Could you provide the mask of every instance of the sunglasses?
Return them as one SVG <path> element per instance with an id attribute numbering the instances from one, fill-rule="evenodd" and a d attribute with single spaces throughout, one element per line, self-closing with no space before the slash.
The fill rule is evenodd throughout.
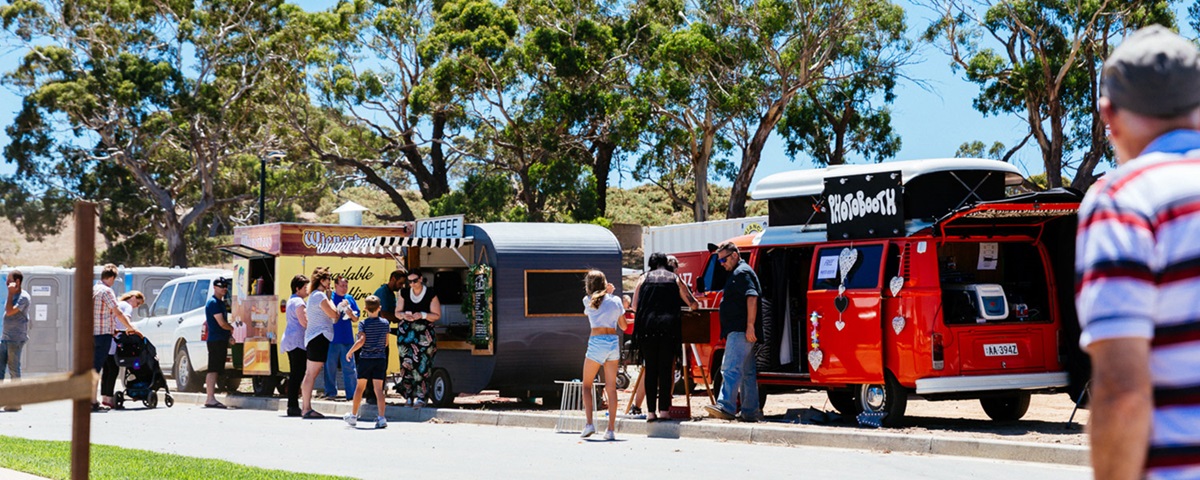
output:
<path id="1" fill-rule="evenodd" d="M 412 278 L 407 278 L 408 282 L 413 283 L 419 283 L 421 279 L 421 277 L 414 277 Z"/>
<path id="2" fill-rule="evenodd" d="M 731 253 L 731 254 L 723 256 L 719 255 L 718 254 L 720 264 L 725 264 L 727 260 L 731 257 L 733 257 L 736 255 Z"/>

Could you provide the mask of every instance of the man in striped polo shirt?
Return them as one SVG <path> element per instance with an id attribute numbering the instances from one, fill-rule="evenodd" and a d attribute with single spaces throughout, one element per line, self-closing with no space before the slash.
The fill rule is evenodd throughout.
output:
<path id="1" fill-rule="evenodd" d="M 1091 188 L 1081 206 L 1077 254 L 1077 307 L 1083 330 L 1081 343 L 1093 359 L 1089 428 L 1095 477 L 1103 479 L 1165 479 L 1200 478 L 1200 131 L 1200 52 L 1190 42 L 1158 25 L 1136 31 L 1117 48 L 1103 65 L 1099 108 L 1120 166 Z"/>

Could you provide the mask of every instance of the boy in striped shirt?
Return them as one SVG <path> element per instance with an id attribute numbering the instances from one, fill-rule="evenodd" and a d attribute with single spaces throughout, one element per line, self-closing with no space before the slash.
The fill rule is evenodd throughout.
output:
<path id="1" fill-rule="evenodd" d="M 1077 252 L 1077 307 L 1083 331 L 1080 343 L 1093 358 L 1089 428 L 1094 474 L 1097 479 L 1167 479 L 1200 478 L 1200 131 L 1200 51 L 1187 40 L 1158 25 L 1131 34 L 1106 60 L 1102 72 L 1099 108 L 1120 166 L 1089 190 L 1081 206 Z"/>
<path id="2" fill-rule="evenodd" d="M 367 382 L 371 381 L 376 395 L 378 412 L 375 423 L 375 429 L 386 428 L 387 424 L 385 416 L 386 403 L 384 399 L 383 386 L 387 368 L 387 339 L 390 326 L 388 321 L 380 317 L 381 306 L 379 297 L 371 295 L 365 299 L 366 317 L 359 323 L 359 331 L 356 341 L 346 355 L 347 362 L 351 361 L 355 353 L 359 351 L 357 388 L 354 393 L 351 413 L 346 414 L 343 418 L 350 426 L 356 426 L 360 407 Z"/>

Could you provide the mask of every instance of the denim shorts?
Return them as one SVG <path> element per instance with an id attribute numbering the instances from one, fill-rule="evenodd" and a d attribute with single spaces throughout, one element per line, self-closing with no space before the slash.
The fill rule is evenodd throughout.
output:
<path id="1" fill-rule="evenodd" d="M 620 360 L 619 339 L 618 335 L 612 334 L 608 335 L 594 335 L 589 338 L 588 346 L 585 357 L 598 363 L 603 364 L 609 361 Z"/>

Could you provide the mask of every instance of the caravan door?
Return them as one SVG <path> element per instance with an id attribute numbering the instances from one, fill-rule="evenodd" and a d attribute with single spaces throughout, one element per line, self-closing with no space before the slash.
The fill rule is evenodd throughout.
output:
<path id="1" fill-rule="evenodd" d="M 883 260 L 886 244 L 882 242 L 863 243 L 838 243 L 820 247 L 814 257 L 812 280 L 807 295 L 809 310 L 806 321 L 809 369 L 813 381 L 818 383 L 883 384 L 883 337 L 881 317 L 881 283 Z"/>

